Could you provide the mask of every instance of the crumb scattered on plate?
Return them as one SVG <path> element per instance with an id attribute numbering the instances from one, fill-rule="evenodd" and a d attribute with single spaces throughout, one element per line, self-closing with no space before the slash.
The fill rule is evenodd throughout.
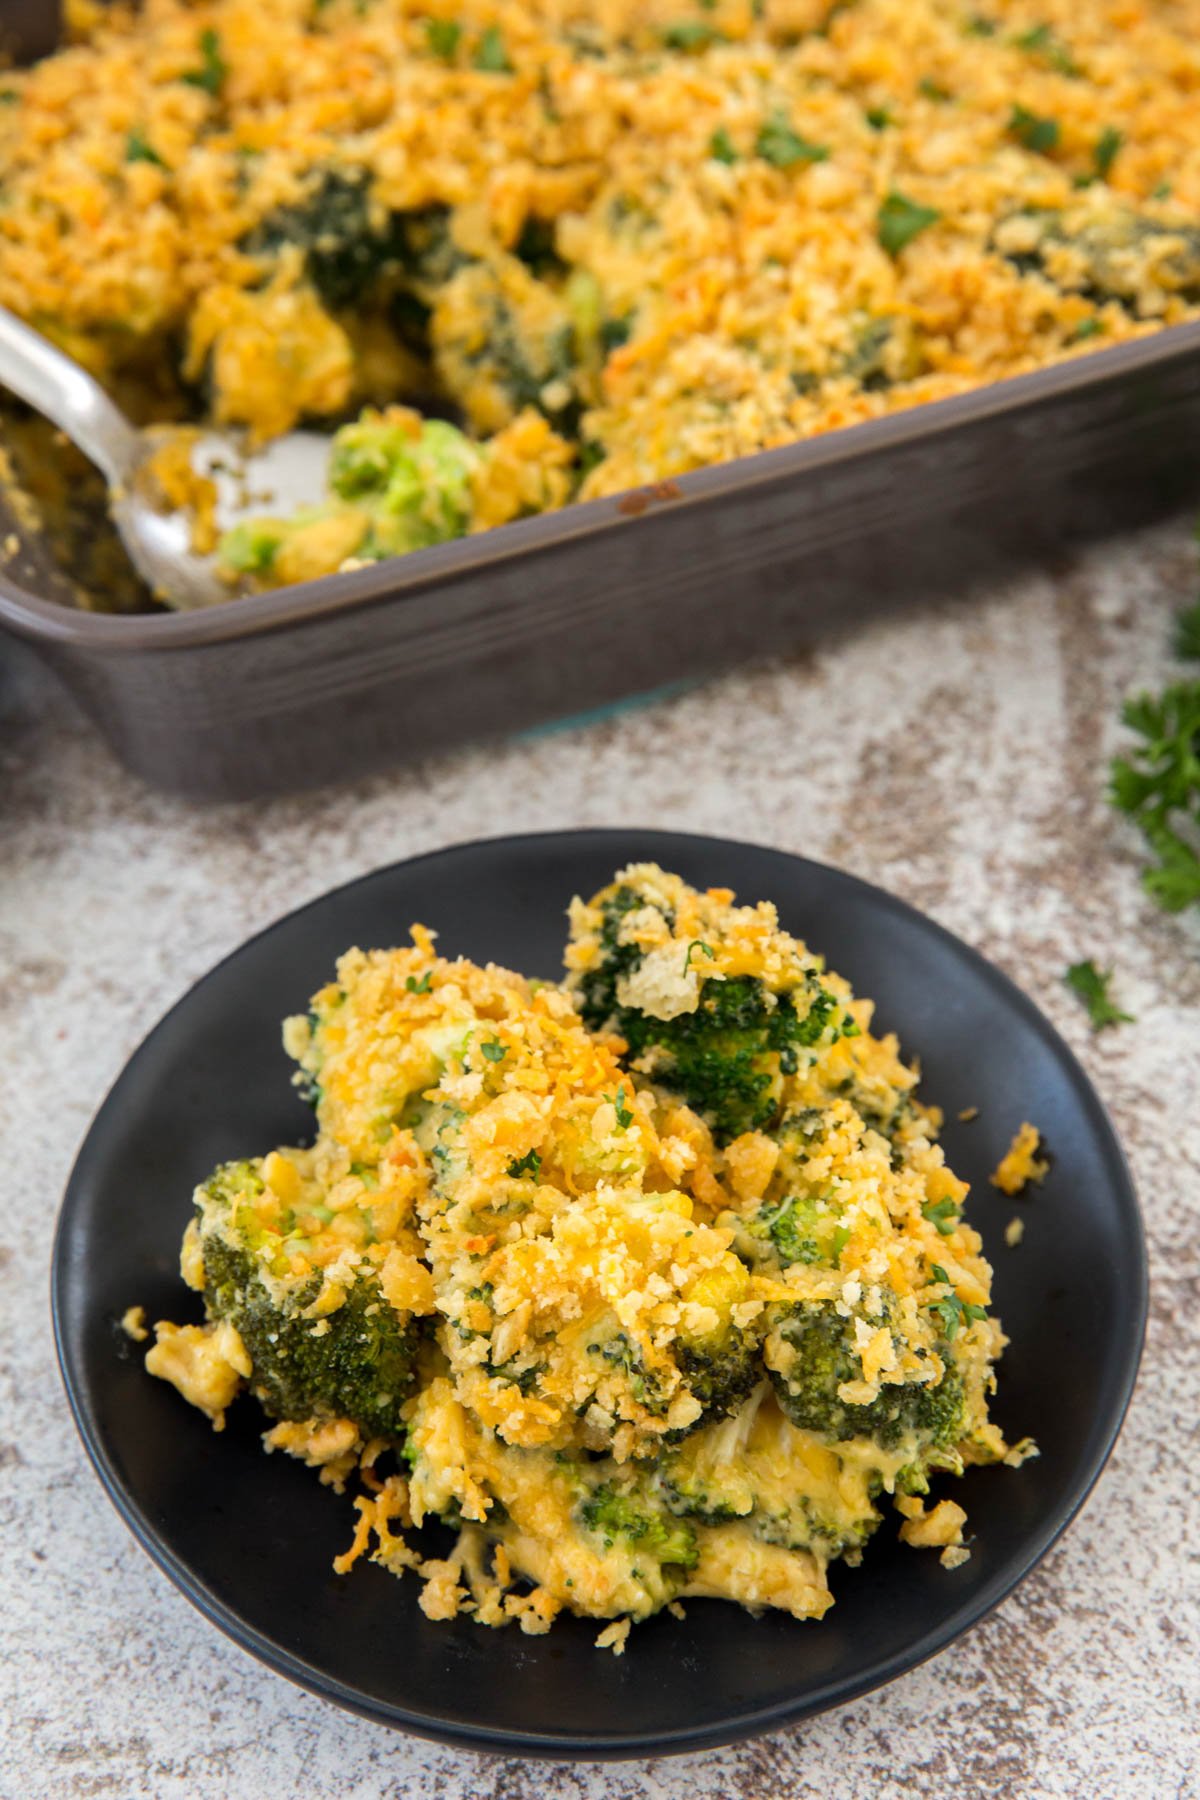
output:
<path id="1" fill-rule="evenodd" d="M 1041 1183 L 1049 1169 L 1049 1159 L 1037 1156 L 1041 1145 L 1040 1133 L 1031 1123 L 1024 1122 L 1014 1137 L 1009 1148 L 990 1178 L 992 1184 L 1011 1197 L 1019 1194 L 1031 1183 Z"/>

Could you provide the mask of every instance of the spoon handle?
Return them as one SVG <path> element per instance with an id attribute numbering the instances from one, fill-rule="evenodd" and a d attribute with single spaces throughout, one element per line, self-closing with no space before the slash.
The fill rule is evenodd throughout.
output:
<path id="1" fill-rule="evenodd" d="M 4 308 L 0 308 L 0 383 L 57 425 L 102 472 L 110 487 L 118 488 L 131 477 L 142 455 L 141 435 L 90 374 L 47 340 Z"/>

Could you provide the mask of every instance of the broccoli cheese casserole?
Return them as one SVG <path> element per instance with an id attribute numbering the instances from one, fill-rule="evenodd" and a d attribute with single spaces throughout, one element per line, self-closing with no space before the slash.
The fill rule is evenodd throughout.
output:
<path id="1" fill-rule="evenodd" d="M 620 1651 L 631 1623 L 697 1595 L 818 1619 L 832 1603 L 826 1572 L 836 1558 L 855 1564 L 890 1501 L 906 1543 L 937 1547 L 948 1567 L 967 1559 L 961 1506 L 929 1495 L 934 1479 L 979 1463 L 1020 1463 L 1033 1446 L 1009 1446 L 987 1413 L 1004 1336 L 990 1309 L 990 1269 L 937 1142 L 938 1112 L 920 1103 L 894 1038 L 871 1034 L 871 1006 L 779 925 L 772 905 L 737 906 L 728 890 L 697 891 L 654 865 L 633 865 L 590 902 L 574 901 L 563 986 L 436 955 L 432 933 L 417 924 L 408 949 L 347 952 L 307 1015 L 287 1020 L 284 1041 L 316 1113 L 316 1142 L 225 1165 L 198 1188 L 182 1251 L 182 1275 L 204 1297 L 205 1324 L 158 1323 L 146 1364 L 222 1427 L 227 1407 L 247 1388 L 273 1420 L 264 1444 L 303 1459 L 339 1490 L 355 1480 L 358 1527 L 337 1569 L 367 1554 L 393 1572 L 416 1571 L 424 1612 L 543 1632 L 561 1609 L 608 1622 L 597 1640 Z M 434 1520 L 454 1528 L 453 1547 L 434 1554 L 420 1528 Z"/>
<path id="2" fill-rule="evenodd" d="M 236 530 L 220 550 L 231 582 L 277 585 L 649 482 L 969 389 L 1192 316 L 1200 299 L 1200 0 L 149 0 L 137 8 L 71 0 L 72 44 L 0 90 L 0 299 L 68 349 L 149 419 L 214 419 L 265 439 L 303 421 L 339 426 L 326 505 Z"/>

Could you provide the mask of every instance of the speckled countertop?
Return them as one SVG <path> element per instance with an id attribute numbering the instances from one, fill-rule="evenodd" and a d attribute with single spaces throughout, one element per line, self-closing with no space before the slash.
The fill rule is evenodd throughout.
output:
<path id="1" fill-rule="evenodd" d="M 1200 922 L 1157 915 L 1138 889 L 1136 837 L 1102 802 L 1103 776 L 1124 691 L 1168 676 L 1168 614 L 1200 587 L 1187 521 L 964 603 L 941 605 L 595 725 L 455 755 L 319 796 L 212 809 L 153 796 L 122 776 L 57 692 L 0 644 L 0 1168 L 0 1794 L 7 1800 L 151 1795 L 157 1800 L 696 1800 L 897 1800 L 1062 1797 L 1179 1800 L 1200 1794 L 1200 1230 Z M 138 1039 L 193 979 L 250 933 L 329 886 L 381 863 L 472 836 L 572 825 L 654 823 L 751 838 L 839 863 L 921 905 L 1004 967 L 1045 1009 L 1081 1055 L 1122 1130 L 1146 1210 L 1152 1256 L 1152 1319 L 1143 1373 L 1119 1448 L 1084 1513 L 1036 1573 L 959 1647 L 871 1697 L 794 1730 L 727 1752 L 668 1761 L 568 1768 L 454 1754 L 349 1718 L 264 1671 L 207 1625 L 146 1559 L 104 1498 L 73 1433 L 54 1365 L 45 1292 L 54 1212 L 75 1150 L 93 1111 Z M 1118 967 L 1118 996 L 1138 1022 L 1094 1040 L 1060 973 L 1081 954 Z"/>

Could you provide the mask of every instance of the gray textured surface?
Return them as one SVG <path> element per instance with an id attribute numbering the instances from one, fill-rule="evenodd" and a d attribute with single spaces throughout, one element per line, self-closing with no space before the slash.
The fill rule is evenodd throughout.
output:
<path id="1" fill-rule="evenodd" d="M 604 723 L 440 760 L 350 789 L 259 806 L 201 810 L 133 788 L 52 690 L 20 670 L 0 687 L 0 1126 L 4 1140 L 0 1254 L 0 1793 L 6 1800 L 98 1796 L 449 1800 L 761 1800 L 1130 1796 L 1174 1800 L 1200 1793 L 1200 1474 L 1197 1219 L 1200 1214 L 1200 923 L 1157 916 L 1138 890 L 1136 838 L 1102 803 L 1103 772 L 1124 691 L 1167 675 L 1167 616 L 1200 585 L 1195 549 L 1185 522 L 964 605 L 940 607 Z M 1007 968 L 1068 1035 L 1118 1119 L 1144 1199 L 1152 1252 L 1152 1322 L 1142 1378 L 1119 1449 L 1085 1512 L 1039 1570 L 958 1648 L 879 1693 L 800 1729 L 722 1753 L 673 1761 L 565 1769 L 456 1755 L 348 1718 L 264 1671 L 214 1633 L 154 1569 L 106 1503 L 73 1435 L 54 1368 L 45 1297 L 54 1211 L 76 1146 L 99 1099 L 142 1034 L 195 977 L 248 934 L 321 890 L 369 867 L 459 839 L 524 828 L 656 822 L 756 839 L 840 863 L 921 905 Z M 1096 1039 L 1059 980 L 1065 964 L 1086 953 L 1119 968 L 1119 996 L 1138 1023 Z"/>

